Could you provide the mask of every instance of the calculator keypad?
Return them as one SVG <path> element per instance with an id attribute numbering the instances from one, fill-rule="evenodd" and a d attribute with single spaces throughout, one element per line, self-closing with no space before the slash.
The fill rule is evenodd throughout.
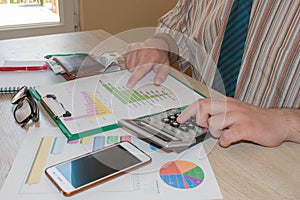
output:
<path id="1" fill-rule="evenodd" d="M 155 127 L 156 129 L 161 130 L 165 133 L 166 133 L 185 142 L 192 141 L 198 136 L 206 132 L 206 130 L 204 130 L 199 126 L 196 123 L 195 117 L 193 117 L 181 124 L 176 121 L 181 112 L 179 109 L 172 109 L 165 111 L 149 117 L 143 119 L 142 121 Z"/>

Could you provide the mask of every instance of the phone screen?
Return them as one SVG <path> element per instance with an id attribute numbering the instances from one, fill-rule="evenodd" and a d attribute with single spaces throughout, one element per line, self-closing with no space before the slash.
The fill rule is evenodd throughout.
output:
<path id="1" fill-rule="evenodd" d="M 129 152 L 123 147 L 120 144 L 111 148 L 106 149 L 90 155 L 68 162 L 57 165 L 56 168 L 71 184 L 75 188 L 77 188 L 107 176 L 121 170 L 123 170 L 131 166 L 134 166 L 142 161 Z"/>

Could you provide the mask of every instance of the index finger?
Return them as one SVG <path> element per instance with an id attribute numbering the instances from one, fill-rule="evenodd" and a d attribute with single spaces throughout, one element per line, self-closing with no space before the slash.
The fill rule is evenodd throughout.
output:
<path id="1" fill-rule="evenodd" d="M 183 123 L 189 119 L 193 116 L 196 115 L 196 114 L 199 109 L 199 105 L 198 104 L 200 100 L 201 102 L 201 99 L 200 99 L 196 101 L 183 110 L 179 116 L 178 115 L 177 122 L 182 123 Z"/>
<path id="2" fill-rule="evenodd" d="M 224 113 L 226 113 L 226 98 L 207 98 L 203 99 L 199 99 L 186 108 L 181 114 L 178 118 L 178 122 L 181 123 L 185 122 L 187 120 L 191 117 L 195 115 L 196 115 L 196 120 L 197 124 L 204 127 L 208 127 L 208 120 L 210 116 L 219 114 Z"/>
<path id="3" fill-rule="evenodd" d="M 149 72 L 152 67 L 152 64 L 144 64 L 144 65 L 136 67 L 133 72 L 126 85 L 129 88 L 133 88 L 139 80 L 140 80 Z"/>

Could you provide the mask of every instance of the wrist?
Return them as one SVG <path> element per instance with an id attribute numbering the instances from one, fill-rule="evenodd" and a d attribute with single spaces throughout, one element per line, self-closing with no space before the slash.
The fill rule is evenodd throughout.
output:
<path id="1" fill-rule="evenodd" d="M 158 39 L 165 42 L 164 43 L 167 45 L 168 56 L 170 64 L 174 64 L 178 59 L 179 50 L 177 45 L 175 41 L 170 35 L 163 33 L 157 33 L 151 38 L 154 39 Z"/>
<path id="2" fill-rule="evenodd" d="M 298 109 L 286 109 L 285 112 L 287 112 L 287 117 L 286 117 L 284 122 L 282 123 L 285 123 L 287 128 L 287 136 L 286 141 L 290 141 L 300 143 L 300 110 Z"/>

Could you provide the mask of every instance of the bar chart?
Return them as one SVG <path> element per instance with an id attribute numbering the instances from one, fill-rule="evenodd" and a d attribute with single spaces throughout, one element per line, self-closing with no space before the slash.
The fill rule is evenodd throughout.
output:
<path id="1" fill-rule="evenodd" d="M 84 118 L 88 118 L 99 117 L 107 115 L 112 113 L 107 106 L 103 103 L 90 92 L 84 91 L 82 91 L 81 94 L 81 98 L 84 100 L 85 110 L 83 115 L 73 116 L 75 117 L 70 117 L 63 119 L 66 121 L 71 121 L 80 119 Z"/>
<path id="2" fill-rule="evenodd" d="M 146 84 L 136 89 L 130 89 L 125 86 L 114 86 L 108 82 L 106 83 L 100 80 L 101 85 L 110 93 L 115 97 L 123 104 L 127 105 L 131 104 L 132 105 L 139 106 L 147 104 L 151 104 L 152 105 L 159 102 L 166 101 L 171 101 L 176 102 L 176 98 L 174 94 L 167 88 L 163 86 L 155 87 L 153 87 L 153 84 Z"/>

